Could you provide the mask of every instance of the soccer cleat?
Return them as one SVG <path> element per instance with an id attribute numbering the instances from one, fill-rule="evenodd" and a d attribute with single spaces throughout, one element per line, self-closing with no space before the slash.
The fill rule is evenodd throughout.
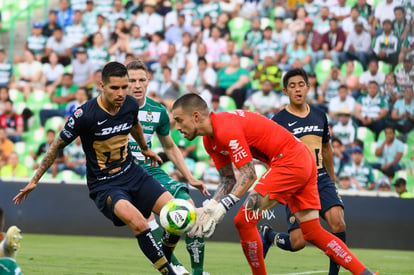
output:
<path id="1" fill-rule="evenodd" d="M 182 265 L 172 265 L 172 268 L 177 275 L 190 275 L 190 272 Z"/>
<path id="2" fill-rule="evenodd" d="M 268 251 L 273 244 L 273 240 L 269 240 L 269 232 L 272 231 L 271 225 L 265 224 L 261 226 L 260 225 L 259 232 L 263 245 L 263 257 L 265 258 L 266 256 Z"/>
<path id="3" fill-rule="evenodd" d="M 20 247 L 20 240 L 22 239 L 22 235 L 20 234 L 21 230 L 16 226 L 10 226 L 4 238 L 0 244 L 0 257 L 7 257 L 14 258 L 15 260 L 17 252 Z"/>
<path id="4" fill-rule="evenodd" d="M 210 275 L 210 273 L 209 272 L 205 272 L 205 271 L 201 274 L 204 275 Z"/>

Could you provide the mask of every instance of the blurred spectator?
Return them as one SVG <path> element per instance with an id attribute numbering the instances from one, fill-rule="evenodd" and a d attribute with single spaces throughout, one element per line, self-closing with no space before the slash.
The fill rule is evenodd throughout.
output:
<path id="1" fill-rule="evenodd" d="M 48 14 L 47 20 L 42 29 L 42 34 L 47 37 L 53 36 L 52 35 L 53 33 L 56 28 L 60 27 L 57 21 L 57 11 L 55 10 L 50 10 Z"/>
<path id="2" fill-rule="evenodd" d="M 355 100 L 349 93 L 346 85 L 340 85 L 338 88 L 337 92 L 337 96 L 333 97 L 329 102 L 328 109 L 330 118 L 334 120 L 338 120 L 337 119 L 336 115 L 340 110 L 347 109 L 350 114 L 354 113 L 355 105 Z"/>
<path id="3" fill-rule="evenodd" d="M 246 99 L 246 92 L 250 87 L 250 83 L 249 72 L 244 68 L 240 68 L 240 57 L 236 54 L 232 54 L 230 65 L 225 67 L 221 69 L 217 72 L 217 78 L 218 80 L 217 85 L 214 89 L 214 94 L 231 96 L 234 100 L 238 109 L 242 109 L 244 102 Z"/>
<path id="4" fill-rule="evenodd" d="M 210 107 L 211 111 L 218 113 L 219 112 L 221 112 L 228 111 L 220 105 L 220 96 L 218 95 L 213 95 L 211 101 Z"/>
<path id="5" fill-rule="evenodd" d="M 273 57 L 269 55 L 268 55 L 264 57 L 264 59 L 263 63 L 259 63 L 256 68 L 255 72 L 253 76 L 253 80 L 258 80 L 261 82 L 265 80 L 269 80 L 272 84 L 272 88 L 277 92 L 281 92 L 282 90 L 282 82 L 281 80 L 282 76 L 282 72 L 280 68 L 273 62 Z"/>
<path id="6" fill-rule="evenodd" d="M 110 30 L 110 42 L 112 46 L 114 43 L 122 41 L 124 43 L 126 43 L 129 37 L 130 30 L 130 26 L 126 24 L 126 23 L 125 19 L 121 18 L 117 18 L 114 24 L 114 28 Z"/>
<path id="7" fill-rule="evenodd" d="M 0 116 L 0 127 L 5 129 L 7 134 L 8 139 L 9 139 L 14 142 L 17 142 L 22 140 L 22 136 L 24 127 L 23 122 L 23 117 L 13 111 L 13 103 L 9 98 L 5 103 L 4 108 L 4 112 Z"/>
<path id="8" fill-rule="evenodd" d="M 169 43 L 168 48 L 166 55 L 168 60 L 168 66 L 170 67 L 172 75 L 171 78 L 175 81 L 179 81 L 182 79 L 185 67 L 185 59 L 182 55 L 178 54 L 176 48 L 175 44 L 170 44 Z"/>
<path id="9" fill-rule="evenodd" d="M 97 17 L 99 12 L 95 9 L 94 2 L 93 0 L 87 0 L 86 3 L 86 7 L 83 11 L 82 22 L 83 26 L 86 27 L 86 26 L 89 28 L 85 28 L 85 33 L 85 34 L 89 35 L 88 36 L 93 34 L 98 29 L 97 26 Z"/>
<path id="10" fill-rule="evenodd" d="M 187 56 L 196 55 L 196 44 L 192 38 L 191 34 L 187 32 L 182 33 L 182 38 L 180 42 L 181 43 L 176 44 L 177 54 L 178 55 L 179 55 L 181 60 L 183 60 L 184 64 L 184 70 L 186 70 L 187 66 Z"/>
<path id="11" fill-rule="evenodd" d="M 40 61 L 42 56 L 44 55 L 45 48 L 47 41 L 47 37 L 42 34 L 42 28 L 43 24 L 38 21 L 36 21 L 32 23 L 32 25 L 31 34 L 27 37 L 26 42 L 24 46 L 24 49 L 28 49 L 34 52 L 35 55 L 37 60 Z"/>
<path id="12" fill-rule="evenodd" d="M 185 15 L 183 14 L 179 14 L 177 20 L 177 24 L 170 26 L 168 29 L 165 33 L 165 40 L 169 43 L 178 44 L 181 42 L 182 34 L 186 32 L 191 34 L 192 36 L 192 30 L 191 26 L 187 25 L 186 24 L 185 19 Z"/>
<path id="13" fill-rule="evenodd" d="M 111 12 L 113 5 L 113 0 L 94 0 L 95 8 L 98 12 L 99 13 L 103 15 L 103 16 L 107 18 L 109 13 Z"/>
<path id="14" fill-rule="evenodd" d="M 109 25 L 106 20 L 106 19 L 103 14 L 98 14 L 96 17 L 96 23 L 91 25 L 88 29 L 89 38 L 88 39 L 91 45 L 92 44 L 94 43 L 95 35 L 96 33 L 100 33 L 103 40 L 102 44 L 107 45 L 109 45 L 110 41 L 110 34 Z"/>
<path id="15" fill-rule="evenodd" d="M 357 100 L 355 108 L 355 121 L 358 126 L 363 126 L 367 127 L 373 131 L 378 138 L 379 133 L 384 129 L 385 125 L 385 119 L 388 114 L 388 106 L 383 97 L 380 96 L 378 83 L 374 81 L 370 81 L 368 85 L 368 93 L 365 95 L 361 95 Z"/>
<path id="16" fill-rule="evenodd" d="M 358 90 L 360 86 L 359 81 L 359 77 L 355 72 L 355 68 L 354 61 L 349 60 L 346 62 L 345 69 L 345 74 L 342 74 L 346 82 L 345 83 L 348 89 L 349 94 L 357 98 L 359 95 L 359 90 Z M 343 73 L 342 69 L 340 73 Z"/>
<path id="17" fill-rule="evenodd" d="M 394 73 L 390 72 L 386 74 L 386 75 L 384 83 L 385 84 L 380 87 L 381 92 L 381 96 L 384 97 L 385 101 L 389 103 L 389 109 L 391 110 L 393 105 L 396 101 L 397 100 L 403 97 L 403 90 L 402 92 L 399 86 L 396 82 L 396 77 Z"/>
<path id="18" fill-rule="evenodd" d="M 185 81 L 186 89 L 190 92 L 200 95 L 206 102 L 210 102 L 212 96 L 211 91 L 207 89 L 207 86 L 215 87 L 217 82 L 217 75 L 215 71 L 207 66 L 207 60 L 203 57 L 199 57 L 198 62 L 198 66 L 191 69 L 186 75 Z"/>
<path id="19" fill-rule="evenodd" d="M 144 61 L 148 60 L 148 48 L 149 42 L 147 38 L 142 36 L 141 35 L 140 28 L 138 25 L 132 24 L 130 32 L 129 39 L 127 43 L 127 51 L 134 54 L 134 56 L 138 59 L 144 60 Z"/>
<path id="20" fill-rule="evenodd" d="M 394 13 L 395 19 L 392 23 L 392 28 L 393 32 L 399 39 L 399 47 L 400 47 L 402 40 L 403 42 L 408 33 L 410 28 L 410 22 L 406 19 L 404 7 L 400 6 L 396 6 L 394 9 Z"/>
<path id="21" fill-rule="evenodd" d="M 224 39 L 226 42 L 230 37 L 230 30 L 228 26 L 229 19 L 230 19 L 228 14 L 226 13 L 221 13 L 218 17 L 216 22 L 215 25 L 218 29 L 220 33 L 220 38 Z"/>
<path id="22" fill-rule="evenodd" d="M 0 167 L 1 167 L 7 162 L 10 155 L 13 152 L 14 148 L 14 144 L 7 136 L 6 129 L 2 127 L 0 127 Z"/>
<path id="23" fill-rule="evenodd" d="M 64 116 L 66 120 L 74 111 L 88 100 L 88 93 L 86 88 L 84 87 L 79 87 L 76 92 L 75 95 L 75 100 L 71 101 L 72 102 L 67 103 L 65 110 L 65 114 Z"/>
<path id="24" fill-rule="evenodd" d="M 362 65 L 364 69 L 367 69 L 368 64 L 368 60 L 370 59 L 372 51 L 371 40 L 371 36 L 364 28 L 362 22 L 356 22 L 353 30 L 349 34 L 346 39 L 344 47 L 345 55 L 345 60 L 358 60 Z"/>
<path id="25" fill-rule="evenodd" d="M 414 129 L 414 105 L 413 86 L 406 86 L 404 89 L 404 97 L 398 100 L 397 100 L 391 113 L 391 117 L 394 127 L 400 132 L 404 134 L 408 133 Z"/>
<path id="26" fill-rule="evenodd" d="M 43 157 L 44 155 L 55 139 L 56 135 L 55 131 L 51 129 L 49 129 L 46 133 L 46 142 L 40 144 L 38 148 L 36 153 L 33 156 L 34 161 L 38 161 L 39 157 Z M 58 150 L 56 159 L 55 160 L 51 166 L 48 171 L 48 173 L 51 173 L 53 178 L 55 178 L 58 173 L 59 172 L 63 170 L 65 165 L 64 162 L 64 154 L 63 150 Z M 39 163 L 35 163 L 33 166 L 33 170 L 35 170 L 39 167 Z"/>
<path id="27" fill-rule="evenodd" d="M 85 87 L 89 87 L 93 84 L 94 78 L 94 70 L 93 65 L 88 58 L 86 50 L 86 48 L 82 46 L 81 46 L 76 49 L 75 58 L 73 59 L 71 64 L 73 73 L 73 83 L 80 87 L 84 86 Z"/>
<path id="28" fill-rule="evenodd" d="M 323 34 L 327 33 L 330 29 L 329 10 L 329 8 L 325 6 L 326 7 L 321 7 L 320 10 L 319 14 L 314 18 L 314 28 L 318 33 Z"/>
<path id="29" fill-rule="evenodd" d="M 347 149 L 351 148 L 352 145 L 356 137 L 357 131 L 357 127 L 353 122 L 352 118 L 351 117 L 351 112 L 346 107 L 342 109 L 341 109 L 336 112 L 336 117 L 338 121 L 332 128 L 333 135 L 339 139 L 340 139 L 342 143 Z"/>
<path id="30" fill-rule="evenodd" d="M 230 65 L 233 53 L 234 54 L 236 54 L 235 47 L 235 41 L 229 40 L 227 40 L 226 45 L 226 52 L 220 54 L 218 61 L 214 64 L 214 68 L 217 70 Z"/>
<path id="31" fill-rule="evenodd" d="M 305 31 L 307 39 L 308 44 L 310 45 L 313 52 L 314 54 L 322 49 L 322 34 L 321 34 L 314 29 L 313 20 L 310 18 L 306 18 L 305 21 Z M 314 56 L 311 60 L 312 68 L 314 68 L 317 61 L 317 60 Z"/>
<path id="32" fill-rule="evenodd" d="M 208 66 L 208 67 L 212 67 L 212 62 L 209 56 L 205 54 L 207 53 L 205 44 L 200 43 L 198 44 L 197 44 L 195 53 L 191 53 L 187 56 L 186 57 L 186 67 L 185 71 L 188 73 L 190 69 L 191 69 L 196 66 L 197 66 L 198 60 L 201 57 L 205 58 L 207 62 Z"/>
<path id="33" fill-rule="evenodd" d="M 19 63 L 17 67 L 18 69 L 18 78 L 16 82 L 11 85 L 11 88 L 18 89 L 23 92 L 26 99 L 34 88 L 41 88 L 42 64 L 35 60 L 35 56 L 33 52 L 29 50 L 24 50 L 24 58 L 23 62 Z"/>
<path id="34" fill-rule="evenodd" d="M 308 75 L 309 89 L 306 98 L 308 104 L 318 106 L 316 105 L 323 104 L 323 94 L 317 81 L 316 74 L 313 72 L 309 72 Z"/>
<path id="35" fill-rule="evenodd" d="M 396 74 L 397 82 L 400 87 L 412 85 L 414 85 L 414 68 L 413 64 L 414 60 L 414 56 L 412 57 L 406 56 L 403 60 L 403 66 L 397 69 Z"/>
<path id="36" fill-rule="evenodd" d="M 337 185 L 339 190 L 358 190 L 357 186 L 353 183 L 352 184 L 351 176 L 346 173 L 343 172 L 339 174 L 338 181 Z"/>
<path id="37" fill-rule="evenodd" d="M 70 5 L 73 10 L 76 11 L 76 10 L 83 11 L 86 9 L 87 4 L 85 4 L 89 1 L 85 0 L 70 0 Z"/>
<path id="38" fill-rule="evenodd" d="M 347 5 L 346 4 L 347 0 L 338 0 L 338 3 L 332 6 L 331 11 L 331 17 L 335 18 L 339 22 L 341 22 L 350 16 L 351 11 L 351 7 Z"/>
<path id="39" fill-rule="evenodd" d="M 155 12 L 156 11 L 156 7 L 157 1 L 155 0 L 145 0 L 144 5 L 144 12 L 139 14 L 136 19 L 135 24 L 139 25 L 141 29 L 142 35 L 147 36 L 153 35 L 154 33 L 163 31 L 163 20 L 162 16 Z"/>
<path id="40" fill-rule="evenodd" d="M 297 32 L 304 31 L 305 27 L 305 21 L 307 17 L 307 13 L 304 7 L 302 6 L 298 6 L 295 10 L 295 14 L 293 18 L 293 21 L 289 24 L 288 29 L 291 33 L 291 35 L 295 36 Z"/>
<path id="41" fill-rule="evenodd" d="M 9 97 L 9 88 L 6 86 L 0 86 L 0 115 L 4 113 L 5 106 L 7 101 L 7 100 L 11 99 Z"/>
<path id="42" fill-rule="evenodd" d="M 342 21 L 342 28 L 344 32 L 348 39 L 349 34 L 354 31 L 356 30 L 355 27 L 358 22 L 362 28 L 365 32 L 368 28 L 368 23 L 366 19 L 360 15 L 360 11 L 359 10 L 355 5 L 351 10 L 350 16 L 346 18 Z"/>
<path id="43" fill-rule="evenodd" d="M 342 29 L 338 26 L 338 22 L 335 18 L 329 19 L 329 28 L 328 32 L 324 33 L 322 37 L 322 51 L 318 51 L 316 56 L 317 60 L 326 59 L 331 59 L 337 67 L 341 64 L 345 57 L 344 48 L 346 36 Z"/>
<path id="44" fill-rule="evenodd" d="M 134 23 L 136 16 L 137 14 L 143 11 L 143 0 L 130 0 L 126 2 L 125 7 L 127 11 L 127 13 L 131 15 Z"/>
<path id="45" fill-rule="evenodd" d="M 304 4 L 304 7 L 309 17 L 310 18 L 314 19 L 319 14 L 321 6 L 315 4 L 314 1 L 315 0 L 306 0 Z"/>
<path id="46" fill-rule="evenodd" d="M 277 16 L 274 20 L 274 30 L 273 30 L 271 39 L 276 42 L 278 42 L 281 49 L 281 52 L 284 52 L 288 44 L 292 43 L 295 39 L 295 35 L 293 35 L 284 27 L 283 18 Z"/>
<path id="47" fill-rule="evenodd" d="M 211 17 L 213 23 L 215 23 L 218 17 L 221 12 L 221 8 L 219 3 L 217 1 L 207 0 L 202 0 L 202 3 L 198 4 L 197 7 L 197 14 L 199 18 L 203 18 L 205 14 L 209 14 Z"/>
<path id="48" fill-rule="evenodd" d="M 92 85 L 92 90 L 90 92 L 91 98 L 93 98 L 97 97 L 100 93 L 99 82 L 100 84 L 102 73 L 102 71 L 103 70 L 99 69 L 94 72 L 94 79 Z"/>
<path id="49" fill-rule="evenodd" d="M 152 39 L 148 46 L 149 60 L 150 64 L 157 62 L 160 57 L 162 54 L 166 54 L 168 50 L 168 43 L 162 39 L 164 38 L 162 32 L 157 32 L 153 34 L 152 35 Z"/>
<path id="50" fill-rule="evenodd" d="M 333 158 L 335 175 L 339 177 L 340 172 L 341 172 L 344 165 L 349 162 L 349 156 L 346 152 L 345 146 L 342 144 L 341 140 L 336 137 L 332 134 L 331 145 L 332 143 Z"/>
<path id="51" fill-rule="evenodd" d="M 99 32 L 96 32 L 93 36 L 93 40 L 92 45 L 91 47 L 87 49 L 87 52 L 88 58 L 91 62 L 95 71 L 99 69 L 102 69 L 105 64 L 109 61 L 109 54 L 107 49 L 104 45 L 104 39 L 103 35 Z"/>
<path id="52" fill-rule="evenodd" d="M 320 96 L 323 96 L 323 102 L 325 111 L 327 112 L 329 103 L 334 97 L 338 96 L 338 90 L 341 85 L 345 85 L 345 80 L 341 74 L 339 68 L 335 65 L 330 71 L 327 77 L 324 82 L 321 86 L 321 91 L 324 93 Z"/>
<path id="53" fill-rule="evenodd" d="M 270 80 L 264 80 L 261 86 L 262 86 L 261 90 L 257 91 L 247 98 L 244 104 L 243 109 L 257 112 L 271 119 L 275 113 L 276 114 L 282 107 L 278 95 L 273 91 L 272 84 Z"/>
<path id="54" fill-rule="evenodd" d="M 52 51 L 57 53 L 59 59 L 59 63 L 60 63 L 64 66 L 69 65 L 71 61 L 71 50 L 70 46 L 71 46 L 70 42 L 64 35 L 63 30 L 59 27 L 58 27 L 54 29 L 53 34 L 52 36 L 48 38 L 47 43 L 45 49 L 45 54 L 43 58 L 42 57 L 42 61 L 46 63 L 48 58 L 48 57 Z"/>
<path id="55" fill-rule="evenodd" d="M 244 39 L 242 43 L 242 54 L 245 56 L 249 57 L 253 57 L 253 53 L 255 49 L 262 40 L 262 32 L 260 28 L 261 23 L 259 18 L 255 18 L 252 23 L 252 27 L 245 35 Z"/>
<path id="56" fill-rule="evenodd" d="M 394 12 L 394 8 L 399 5 L 399 0 L 382 0 L 384 1 L 380 1 L 375 9 L 374 19 L 373 19 L 371 27 L 371 35 L 373 36 L 377 33 L 378 35 L 377 29 L 382 29 L 378 26 L 383 26 L 384 20 L 388 20 L 392 22 L 395 18 Z"/>
<path id="57" fill-rule="evenodd" d="M 172 75 L 171 68 L 167 66 L 166 66 L 162 68 L 163 76 L 163 80 L 160 85 L 160 89 L 158 95 L 160 100 L 158 101 L 163 102 L 163 103 L 167 108 L 172 107 L 173 102 L 179 97 L 180 93 L 180 85 L 177 81 L 172 79 Z"/>
<path id="58" fill-rule="evenodd" d="M 220 182 L 220 175 L 215 167 L 214 160 L 211 158 L 209 158 L 208 162 L 208 166 L 203 172 L 201 178 L 205 183 L 215 184 L 219 184 Z"/>
<path id="59" fill-rule="evenodd" d="M 210 15 L 208 14 L 207 14 L 203 16 L 201 22 L 201 28 L 200 30 L 196 32 L 194 31 L 196 38 L 197 43 L 204 43 L 207 39 L 211 37 L 211 30 L 214 26 Z"/>
<path id="60" fill-rule="evenodd" d="M 373 15 L 373 10 L 371 5 L 367 3 L 367 0 L 357 0 L 357 1 L 354 7 L 356 7 L 359 11 L 360 12 L 360 16 L 366 19 L 371 26 L 372 23 L 374 18 Z M 368 28 L 367 29 L 368 31 Z"/>
<path id="61" fill-rule="evenodd" d="M 403 178 L 399 178 L 395 181 L 394 186 L 395 190 L 398 194 L 400 198 L 407 199 L 413 198 L 413 197 L 412 193 L 408 192 L 406 186 L 406 180 Z"/>
<path id="62" fill-rule="evenodd" d="M 175 1 L 175 8 L 166 14 L 164 20 L 164 26 L 165 30 L 167 30 L 171 27 L 177 25 L 178 25 L 178 17 L 181 15 L 185 16 L 184 17 L 184 25 L 191 27 L 191 22 L 192 18 L 190 15 L 183 12 L 184 6 L 184 4 L 182 0 L 177 0 L 179 1 Z"/>
<path id="63" fill-rule="evenodd" d="M 84 151 L 83 151 L 80 137 L 77 137 L 73 143 L 72 143 L 68 146 L 64 148 L 64 168 L 67 169 L 74 171 L 77 174 L 82 178 L 86 176 L 86 159 Z"/>
<path id="64" fill-rule="evenodd" d="M 375 149 L 375 154 L 379 159 L 378 163 L 373 164 L 373 168 L 380 170 L 391 180 L 394 176 L 396 171 L 401 169 L 400 161 L 403 155 L 404 151 L 404 144 L 400 140 L 395 138 L 395 128 L 390 125 L 387 125 L 384 130 L 385 130 L 385 141 L 378 141 L 376 151 Z"/>
<path id="65" fill-rule="evenodd" d="M 303 68 L 307 72 L 311 72 L 311 65 L 312 51 L 310 46 L 307 42 L 306 37 L 304 32 L 297 32 L 294 42 L 289 44 L 286 49 L 284 56 L 281 60 L 281 63 L 287 63 L 286 68 L 290 69 L 295 68 Z"/>
<path id="66" fill-rule="evenodd" d="M 383 33 L 377 36 L 375 40 L 375 44 L 373 50 L 377 58 L 387 63 L 392 65 L 392 68 L 394 68 L 398 62 L 398 53 L 399 55 L 398 48 L 399 40 L 396 35 L 392 31 L 392 22 L 389 20 L 384 20 L 382 25 L 383 27 Z"/>
<path id="67" fill-rule="evenodd" d="M 413 59 L 414 57 L 414 18 L 412 21 L 410 30 L 408 34 L 404 40 L 403 39 L 401 47 L 400 51 L 399 60 L 401 63 L 405 57 Z"/>
<path id="68" fill-rule="evenodd" d="M 363 72 L 360 77 L 360 90 L 364 93 L 368 90 L 368 85 L 371 81 L 375 81 L 378 85 L 383 85 L 383 84 L 385 80 L 385 74 L 380 71 L 379 72 L 378 61 L 374 59 L 373 59 L 369 62 L 368 66 L 368 70 Z"/>
<path id="69" fill-rule="evenodd" d="M 113 5 L 112 9 L 110 13 L 108 13 L 107 17 L 109 24 L 110 28 L 110 32 L 115 30 L 115 26 L 118 19 L 123 19 L 125 22 L 125 27 L 129 29 L 130 27 L 130 23 L 129 16 L 123 5 L 122 0 L 113 0 Z"/>
<path id="70" fill-rule="evenodd" d="M 351 158 L 351 162 L 344 165 L 341 173 L 345 173 L 351 176 L 351 183 L 355 185 L 358 190 L 372 190 L 375 188 L 375 184 L 374 177 L 371 165 L 370 165 L 364 161 L 363 151 L 361 147 L 357 146 L 352 151 Z"/>
<path id="71" fill-rule="evenodd" d="M 214 67 L 214 65 L 219 59 L 220 55 L 226 52 L 226 43 L 224 39 L 220 38 L 220 31 L 217 27 L 213 27 L 211 30 L 211 37 L 207 39 L 202 43 L 204 43 L 206 47 L 207 55 L 213 64 Z"/>
<path id="72" fill-rule="evenodd" d="M 50 97 L 61 83 L 63 74 L 64 74 L 64 68 L 62 64 L 58 63 L 58 55 L 54 52 L 53 51 L 48 55 L 48 60 L 49 62 L 44 64 L 43 67 L 42 72 L 43 70 L 42 81 L 43 89 L 48 95 Z"/>
<path id="73" fill-rule="evenodd" d="M 8 59 L 4 48 L 0 46 L 0 88 L 5 87 L 9 87 L 10 83 L 14 82 L 13 66 L 12 64 Z"/>
<path id="74" fill-rule="evenodd" d="M 272 63 L 278 63 L 280 60 L 282 56 L 282 44 L 272 39 L 272 28 L 269 26 L 264 29 L 263 34 L 263 39 L 257 46 L 254 51 L 254 61 L 256 65 L 263 63 L 266 56 L 271 56 L 272 58 Z"/>
<path id="75" fill-rule="evenodd" d="M 388 192 L 392 191 L 391 186 L 390 179 L 389 179 L 385 177 L 381 177 L 377 182 L 377 190 L 381 192 Z"/>
<path id="76" fill-rule="evenodd" d="M 68 41 L 69 41 L 69 48 L 71 48 L 72 53 L 75 53 L 77 47 L 85 45 L 87 41 L 88 37 L 86 29 L 82 23 L 82 12 L 79 10 L 75 10 L 74 14 L 73 23 L 73 24 L 66 27 L 65 32 L 65 36 Z"/>
<path id="77" fill-rule="evenodd" d="M 59 0 L 59 8 L 57 11 L 57 20 L 58 24 L 62 27 L 62 29 L 66 30 L 66 27 L 72 25 L 73 23 L 74 12 L 70 6 L 69 0 Z"/>
<path id="78" fill-rule="evenodd" d="M 8 160 L 7 164 L 0 168 L 0 177 L 3 178 L 25 178 L 29 177 L 28 170 L 23 164 L 19 163 L 19 156 L 16 152 L 12 152 L 9 157 Z"/>
<path id="79" fill-rule="evenodd" d="M 73 74 L 65 73 L 62 78 L 62 83 L 54 92 L 51 97 L 51 101 L 58 104 L 58 109 L 44 109 L 40 111 L 40 119 L 41 125 L 44 125 L 48 118 L 55 116 L 64 117 L 67 104 L 75 99 L 75 94 L 78 88 L 78 86 L 73 83 Z"/>

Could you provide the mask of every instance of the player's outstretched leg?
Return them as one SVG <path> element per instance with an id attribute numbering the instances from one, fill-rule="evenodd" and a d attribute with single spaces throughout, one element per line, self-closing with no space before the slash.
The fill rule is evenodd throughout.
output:
<path id="1" fill-rule="evenodd" d="M 22 235 L 20 234 L 21 230 L 16 226 L 11 226 L 7 231 L 3 240 L 1 241 L 0 246 L 0 257 L 9 257 L 15 259 L 16 257 L 17 252 L 20 247 L 20 240 L 22 239 Z"/>
<path id="2" fill-rule="evenodd" d="M 248 209 L 243 205 L 238 212 L 234 219 L 235 224 L 239 234 L 241 241 L 242 248 L 248 262 L 251 268 L 253 275 L 259 275 L 266 274 L 266 270 L 264 262 L 263 251 L 263 247 L 261 239 L 258 231 L 256 225 L 259 220 L 262 217 Z"/>
<path id="3" fill-rule="evenodd" d="M 299 224 L 304 236 L 305 240 L 313 244 L 323 251 L 324 251 L 327 256 L 334 259 L 334 261 L 350 271 L 355 275 L 374 275 L 371 271 L 364 266 L 341 240 L 325 230 L 321 226 L 318 219 L 312 219 L 307 221 L 301 222 Z"/>
<path id="4" fill-rule="evenodd" d="M 186 248 L 190 256 L 192 271 L 192 275 L 204 275 L 209 273 L 203 271 L 204 259 L 204 254 L 205 248 L 204 237 L 199 238 L 197 237 L 189 237 L 187 234 L 185 240 L 186 244 Z"/>
<path id="5" fill-rule="evenodd" d="M 164 230 L 160 227 L 155 219 L 153 215 L 149 218 L 151 219 L 148 223 L 149 227 L 150 225 L 151 232 L 154 238 L 159 246 L 162 247 L 162 239 L 164 232 Z M 171 256 L 171 264 L 175 272 L 179 275 L 189 275 L 190 273 L 186 269 L 179 261 L 175 256 L 174 253 Z M 150 218 L 152 217 L 153 219 Z"/>

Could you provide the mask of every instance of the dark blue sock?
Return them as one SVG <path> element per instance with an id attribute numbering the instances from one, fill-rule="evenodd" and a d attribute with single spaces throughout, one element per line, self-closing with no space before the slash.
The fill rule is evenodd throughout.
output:
<path id="1" fill-rule="evenodd" d="M 283 232 L 279 233 L 277 233 L 276 240 L 276 245 L 280 248 L 284 250 L 291 251 L 293 251 L 290 240 L 290 234 Z"/>
<path id="2" fill-rule="evenodd" d="M 170 234 L 164 231 L 164 234 L 162 238 L 162 249 L 169 263 L 170 261 L 171 263 L 171 258 L 173 251 L 175 248 L 177 244 L 180 239 L 180 236 Z"/>
<path id="3" fill-rule="evenodd" d="M 336 262 L 331 259 L 330 260 L 329 273 L 327 274 L 332 275 L 338 275 L 340 267 Z M 340 239 L 345 243 L 346 243 L 346 232 L 341 232 L 337 233 L 331 233 Z"/>
<path id="4" fill-rule="evenodd" d="M 175 273 L 172 269 L 163 252 L 152 235 L 151 231 L 152 230 L 148 229 L 136 235 L 137 240 L 140 247 L 145 256 L 153 263 L 154 267 L 160 271 L 163 274 L 175 275 Z"/>

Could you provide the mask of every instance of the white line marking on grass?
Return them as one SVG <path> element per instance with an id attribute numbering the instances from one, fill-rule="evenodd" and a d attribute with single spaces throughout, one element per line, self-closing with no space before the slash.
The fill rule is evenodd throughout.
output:
<path id="1" fill-rule="evenodd" d="M 298 272 L 292 273 L 276 274 L 270 274 L 273 275 L 299 275 L 316 274 L 326 274 L 327 271 L 325 270 L 321 270 L 317 271 L 312 271 Z"/>

